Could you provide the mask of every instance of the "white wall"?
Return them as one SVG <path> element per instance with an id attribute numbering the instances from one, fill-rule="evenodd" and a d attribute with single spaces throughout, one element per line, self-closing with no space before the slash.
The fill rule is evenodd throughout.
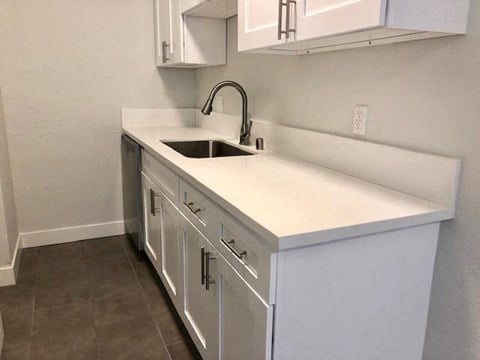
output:
<path id="1" fill-rule="evenodd" d="M 12 180 L 7 137 L 6 138 L 5 120 L 3 112 L 2 99 L 2 95 L 0 90 L 0 268 L 11 264 L 15 249 L 18 237 L 18 228 Z"/>
<path id="2" fill-rule="evenodd" d="M 256 118 L 298 127 L 351 136 L 354 104 L 370 104 L 370 115 L 366 139 L 441 154 L 464 158 L 458 202 L 457 219 L 442 225 L 435 272 L 426 344 L 424 356 L 425 360 L 480 360 L 480 190 L 480 123 L 477 111 L 480 98 L 480 2 L 473 2 L 468 36 L 424 41 L 388 46 L 296 57 L 236 54 L 235 18 L 229 21 L 228 66 L 197 70 L 197 106 L 201 107 L 214 83 L 226 79 L 236 80 L 244 85 L 249 96 L 251 115 Z M 235 91 L 227 89 L 221 93 L 225 96 L 225 110 L 229 113 L 240 115 L 240 97 Z"/>
<path id="3" fill-rule="evenodd" d="M 141 107 L 191 107 L 195 100 L 194 72 L 190 70 L 157 70 L 154 63 L 153 0 L 0 0 L 0 77 L 3 89 L 5 111 L 20 230 L 26 232 L 122 220 L 120 163 L 120 106 Z"/>

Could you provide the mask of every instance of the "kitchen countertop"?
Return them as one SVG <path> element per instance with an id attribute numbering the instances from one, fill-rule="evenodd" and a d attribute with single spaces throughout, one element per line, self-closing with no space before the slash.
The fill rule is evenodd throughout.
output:
<path id="1" fill-rule="evenodd" d="M 187 158 L 165 145 L 160 141 L 215 139 L 229 140 L 224 136 L 199 128 L 175 127 L 124 127 L 123 131 L 142 145 L 146 150 L 176 171 L 180 176 L 192 184 L 256 233 L 275 250 L 281 250 L 304 246 L 441 221 L 452 217 L 447 207 L 418 198 L 316 165 L 266 151 L 253 156 L 246 156 L 205 159 Z M 256 152 L 252 146 L 248 150 Z"/>

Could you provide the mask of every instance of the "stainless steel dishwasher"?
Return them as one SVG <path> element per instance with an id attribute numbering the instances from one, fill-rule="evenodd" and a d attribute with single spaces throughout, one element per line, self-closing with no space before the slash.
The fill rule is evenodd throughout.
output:
<path id="1" fill-rule="evenodd" d="M 141 146 L 128 136 L 124 134 L 122 136 L 122 177 L 123 199 L 123 203 L 125 226 L 127 234 L 139 250 L 143 250 L 144 242 L 144 226 L 142 197 L 141 180 Z"/>

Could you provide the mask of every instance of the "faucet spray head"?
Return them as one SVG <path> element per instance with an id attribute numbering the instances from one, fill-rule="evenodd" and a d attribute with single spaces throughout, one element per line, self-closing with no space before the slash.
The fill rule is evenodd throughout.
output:
<path id="1" fill-rule="evenodd" d="M 212 106 L 213 100 L 211 97 L 209 97 L 201 110 L 201 112 L 205 115 L 210 115 L 213 109 L 213 104 Z"/>

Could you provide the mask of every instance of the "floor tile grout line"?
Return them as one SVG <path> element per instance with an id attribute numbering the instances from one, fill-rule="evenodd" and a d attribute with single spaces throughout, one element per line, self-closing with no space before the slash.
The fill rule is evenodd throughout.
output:
<path id="1" fill-rule="evenodd" d="M 169 360 L 174 360 L 169 350 L 164 337 L 163 336 L 151 309 L 146 297 L 146 295 L 142 286 L 140 282 L 139 277 L 136 271 L 132 261 L 128 255 L 127 251 L 125 248 L 125 244 L 123 244 L 123 249 L 128 259 L 130 265 L 132 269 L 136 280 L 138 285 L 140 286 L 142 296 L 144 300 L 149 314 L 151 319 L 152 320 L 163 343 L 166 352 L 169 358 Z"/>

